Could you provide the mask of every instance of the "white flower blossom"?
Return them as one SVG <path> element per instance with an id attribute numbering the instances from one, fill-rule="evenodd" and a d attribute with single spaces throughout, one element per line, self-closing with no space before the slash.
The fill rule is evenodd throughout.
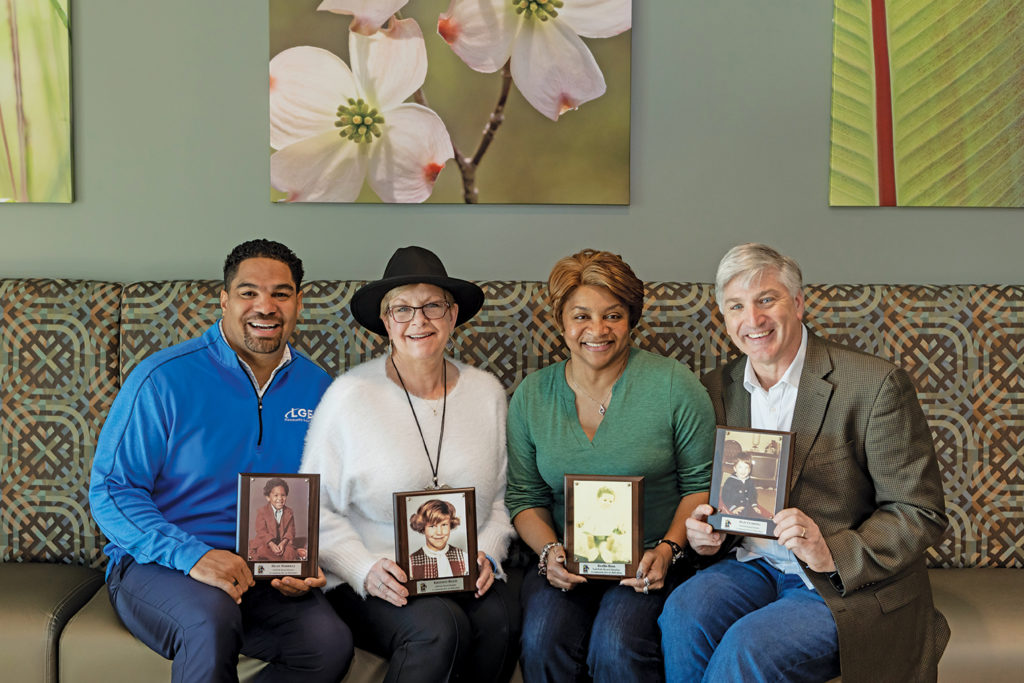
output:
<path id="1" fill-rule="evenodd" d="M 365 180 L 385 202 L 422 202 L 430 196 L 438 174 L 454 155 L 450 137 L 441 119 L 427 107 L 405 101 L 424 83 L 427 67 L 425 43 L 418 24 L 411 19 L 393 21 L 388 28 L 368 36 L 349 32 L 350 67 L 331 52 L 310 46 L 293 47 L 278 54 L 270 61 L 270 112 L 271 164 L 272 186 L 288 194 L 288 201 L 350 202 L 356 199 Z"/>
<path id="2" fill-rule="evenodd" d="M 516 86 L 533 107 L 553 121 L 565 112 L 602 95 L 606 89 L 603 75 L 591 52 L 580 37 L 595 38 L 610 37 L 631 29 L 631 0 L 451 0 L 448 10 L 438 18 L 438 32 L 464 62 L 474 70 L 488 73 L 497 71 L 511 58 L 511 73 Z"/>

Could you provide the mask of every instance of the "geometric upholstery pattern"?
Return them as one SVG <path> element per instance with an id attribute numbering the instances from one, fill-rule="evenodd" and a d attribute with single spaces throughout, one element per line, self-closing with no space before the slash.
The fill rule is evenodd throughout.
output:
<path id="1" fill-rule="evenodd" d="M 898 363 L 911 373 L 934 436 L 944 482 L 950 526 L 941 542 L 928 552 L 932 567 L 1024 567 L 1024 375 L 1024 291 L 1021 287 L 886 285 L 810 285 L 805 288 L 808 325 L 820 335 Z M 454 357 L 494 373 L 511 394 L 525 375 L 565 357 L 565 351 L 547 308 L 543 282 L 479 282 L 486 296 L 482 313 L 456 331 Z M 8 291 L 4 297 L 4 340 L 0 360 L 4 381 L 4 560 L 9 559 L 8 529 L 23 522 L 8 522 L 8 421 L 27 409 L 13 406 L 8 378 L 14 370 L 8 356 L 15 348 L 39 370 L 21 370 L 23 387 L 42 382 L 29 399 L 51 411 L 46 386 L 60 376 L 83 391 L 72 404 L 98 428 L 110 402 L 119 366 L 109 357 L 94 356 L 89 368 L 107 370 L 107 381 L 79 381 L 43 366 L 72 361 L 30 356 L 35 341 L 46 317 L 81 316 L 103 318 L 108 308 L 115 313 L 82 328 L 95 338 L 97 323 L 114 339 L 103 349 L 116 350 L 116 285 L 92 285 L 97 293 L 74 312 L 44 307 L 33 319 L 18 311 L 31 291 Z M 219 281 L 140 282 L 125 286 L 121 303 L 120 379 L 152 352 L 201 334 L 219 315 Z M 700 283 L 647 282 L 646 308 L 633 337 L 638 346 L 677 359 L 702 374 L 735 355 L 713 297 L 713 285 Z M 360 281 L 313 281 L 304 285 L 304 306 L 294 344 L 333 376 L 385 351 L 387 342 L 355 325 L 347 306 Z M 63 452 L 86 488 L 94 434 L 80 455 Z M 28 438 L 43 451 L 59 444 L 20 425 L 18 439 Z M 44 480 L 49 466 L 42 462 L 17 481 Z M 58 561 L 94 561 L 70 548 Z M 59 294 L 56 300 L 66 307 L 83 295 Z M 48 493 L 31 499 L 40 510 L 49 504 Z M 39 524 L 26 538 L 50 538 Z M 43 461 L 46 455 L 29 456 L 29 462 Z M 10 322 L 20 329 L 7 333 Z"/>
<path id="2" fill-rule="evenodd" d="M 118 388 L 118 340 L 121 285 L 108 283 L 64 280 L 0 280 L 0 486 L 0 555 L 4 562 L 36 562 L 65 563 L 98 567 L 103 563 L 101 536 L 89 513 L 87 494 L 90 471 L 99 431 Z"/>

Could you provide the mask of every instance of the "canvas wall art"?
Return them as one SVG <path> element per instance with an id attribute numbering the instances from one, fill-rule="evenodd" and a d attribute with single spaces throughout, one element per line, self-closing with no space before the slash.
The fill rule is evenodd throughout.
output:
<path id="1" fill-rule="evenodd" d="M 604 0 L 597 2 L 499 0 L 270 0 L 269 100 L 271 200 L 287 202 L 327 202 L 609 204 L 629 204 L 631 0 Z"/>
<path id="2" fill-rule="evenodd" d="M 1024 4 L 1017 0 L 834 0 L 830 182 L 830 204 L 834 206 L 933 206 L 1024 207 L 1024 21 Z"/>
<path id="3" fill-rule="evenodd" d="M 0 5 L 0 146 L 0 202 L 72 202 L 71 128 L 69 0 L 4 0 Z"/>

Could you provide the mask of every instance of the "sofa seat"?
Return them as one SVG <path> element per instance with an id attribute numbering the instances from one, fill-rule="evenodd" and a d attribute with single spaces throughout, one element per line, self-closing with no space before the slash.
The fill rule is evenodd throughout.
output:
<path id="1" fill-rule="evenodd" d="M 138 681 L 168 681 L 171 677 L 171 662 L 151 650 L 125 628 L 111 605 L 106 587 L 102 586 L 85 605 L 70 619 L 60 638 L 60 683 L 134 683 Z M 358 649 L 344 683 L 375 683 L 383 680 L 387 665 L 386 660 Z M 264 665 L 263 661 L 241 656 L 238 667 L 240 683 L 252 681 Z"/>
<path id="2" fill-rule="evenodd" d="M 0 602 L 3 606 L 4 616 L 0 621 L 0 659 L 3 663 L 3 679 L 10 681 L 37 681 L 52 683 L 57 682 L 59 637 L 67 622 L 97 591 L 103 585 L 103 576 L 99 571 L 83 566 L 37 563 L 24 563 L 6 562 L 0 565 Z"/>
<path id="3" fill-rule="evenodd" d="M 939 665 L 939 682 L 958 683 L 964 681 L 983 681 L 987 683 L 1014 682 L 1024 680 L 1021 644 L 1024 640 L 1024 622 L 1020 609 L 1024 602 L 1024 574 L 1017 568 L 967 568 L 963 569 L 933 569 L 929 571 L 936 606 L 947 618 L 952 635 Z"/>

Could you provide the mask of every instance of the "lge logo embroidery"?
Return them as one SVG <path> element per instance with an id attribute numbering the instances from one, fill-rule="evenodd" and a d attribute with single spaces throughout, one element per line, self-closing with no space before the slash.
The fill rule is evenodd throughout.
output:
<path id="1" fill-rule="evenodd" d="M 285 422 L 295 422 L 299 421 L 309 423 L 314 411 L 315 410 L 304 408 L 293 408 L 285 413 L 284 418 Z"/>

